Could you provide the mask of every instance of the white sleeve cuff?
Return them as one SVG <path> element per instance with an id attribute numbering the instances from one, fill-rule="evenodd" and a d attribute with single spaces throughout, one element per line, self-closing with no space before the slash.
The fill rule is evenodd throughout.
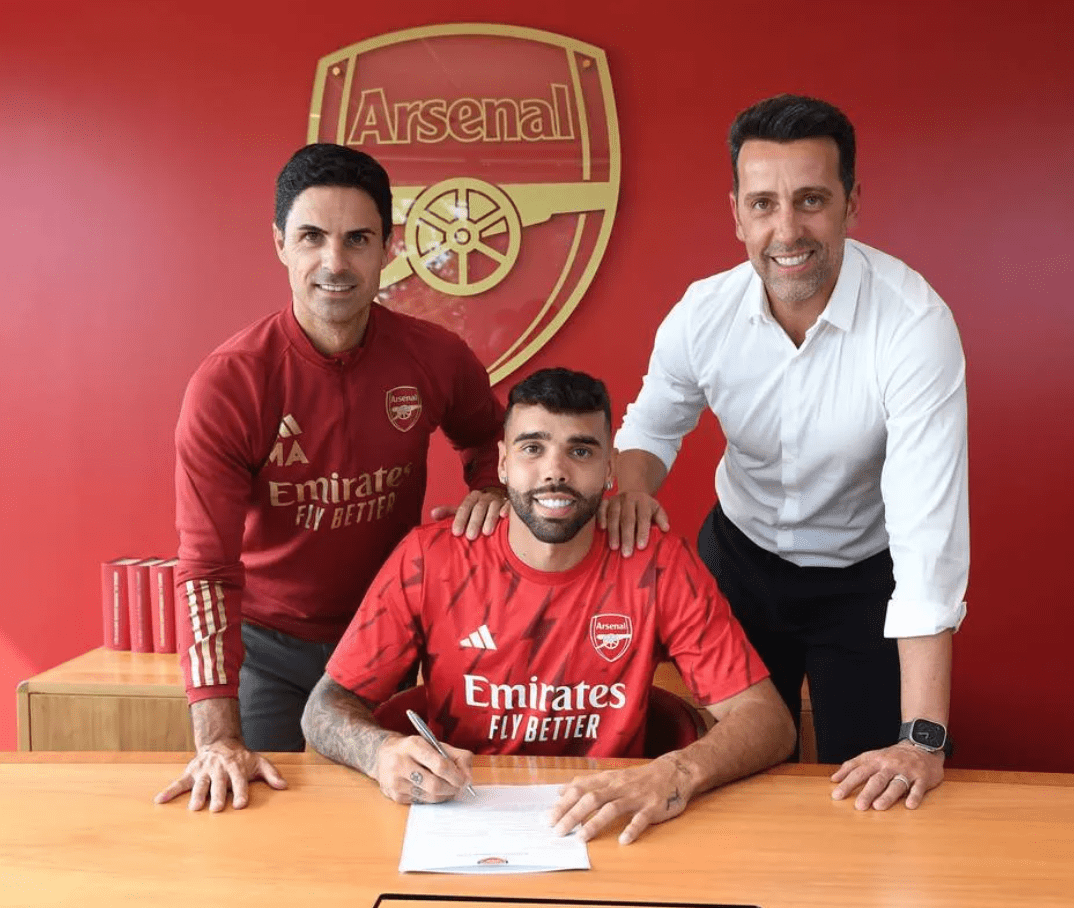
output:
<path id="1" fill-rule="evenodd" d="M 673 439 L 660 439 L 636 430 L 632 426 L 626 425 L 617 431 L 614 438 L 613 445 L 618 452 L 639 449 L 649 452 L 661 460 L 669 473 L 676 459 L 681 443 L 681 438 Z"/>
<path id="2" fill-rule="evenodd" d="M 966 615 L 966 603 L 962 601 L 953 605 L 946 605 L 934 602 L 894 599 L 889 601 L 884 630 L 884 636 L 890 638 L 899 638 L 925 636 L 931 636 L 947 630 L 957 631 Z"/>

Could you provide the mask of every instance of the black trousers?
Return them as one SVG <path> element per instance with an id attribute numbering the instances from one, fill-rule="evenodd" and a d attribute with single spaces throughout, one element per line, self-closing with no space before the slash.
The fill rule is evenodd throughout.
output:
<path id="1" fill-rule="evenodd" d="M 301 640 L 278 631 L 243 622 L 242 629 L 245 657 L 240 671 L 239 700 L 241 727 L 246 746 L 255 751 L 302 751 L 306 747 L 300 721 L 309 694 L 322 676 L 335 645 Z"/>
<path id="2" fill-rule="evenodd" d="M 306 743 L 301 728 L 301 719 L 308 697 L 325 672 L 326 665 L 335 648 L 335 644 L 302 640 L 278 631 L 244 622 L 241 628 L 245 654 L 240 673 L 239 696 L 240 722 L 245 743 L 251 750 L 263 752 L 304 750 Z M 416 664 L 399 685 L 399 690 L 415 686 L 418 668 Z"/>
<path id="3" fill-rule="evenodd" d="M 800 567 L 754 544 L 726 517 L 718 503 L 703 524 L 698 537 L 698 553 L 711 571 L 735 615 L 770 672 L 773 683 L 799 726 L 803 677 L 808 676 L 819 762 L 840 763 L 866 750 L 889 746 L 897 741 L 900 722 L 900 672 L 896 640 L 882 636 L 887 604 L 894 588 L 891 556 L 887 550 L 846 568 Z"/>

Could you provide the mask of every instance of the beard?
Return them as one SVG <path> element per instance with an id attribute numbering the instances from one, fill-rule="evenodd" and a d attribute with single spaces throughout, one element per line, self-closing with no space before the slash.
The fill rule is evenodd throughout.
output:
<path id="1" fill-rule="evenodd" d="M 587 497 L 566 485 L 558 485 L 525 492 L 508 487 L 508 495 L 514 511 L 539 542 L 555 544 L 569 542 L 594 517 L 598 510 L 604 493 L 600 492 L 593 496 Z M 569 518 L 546 518 L 537 514 L 534 509 L 534 498 L 547 497 L 554 494 L 567 495 L 574 499 L 576 503 L 575 513 Z"/>
<path id="2" fill-rule="evenodd" d="M 831 278 L 834 270 L 829 248 L 817 242 L 806 242 L 789 247 L 775 246 L 766 248 L 754 264 L 767 290 L 781 302 L 791 304 L 804 302 L 814 297 Z M 770 262 L 769 256 L 782 255 L 792 255 L 805 251 L 813 252 L 813 262 L 811 270 L 803 275 L 791 277 L 781 275 L 777 266 Z"/>

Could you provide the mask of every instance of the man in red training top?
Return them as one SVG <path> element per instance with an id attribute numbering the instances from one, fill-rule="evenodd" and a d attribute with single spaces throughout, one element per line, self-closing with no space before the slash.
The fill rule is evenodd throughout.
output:
<path id="1" fill-rule="evenodd" d="M 581 835 L 588 840 L 621 814 L 632 816 L 620 839 L 630 843 L 648 825 L 680 814 L 692 795 L 774 764 L 791 753 L 796 735 L 789 714 L 707 570 L 681 538 L 658 532 L 649 546 L 629 559 L 610 549 L 594 517 L 613 475 L 609 398 L 602 383 L 582 373 L 552 368 L 535 373 L 511 390 L 499 463 L 500 480 L 506 484 L 512 509 L 493 534 L 470 542 L 453 535 L 447 522 L 419 527 L 406 537 L 381 569 L 308 701 L 302 723 L 307 740 L 317 750 L 374 778 L 387 796 L 402 803 L 450 799 L 470 780 L 471 753 L 641 757 L 650 689 L 657 663 L 671 657 L 691 691 L 719 721 L 700 741 L 640 766 L 578 778 L 565 789 L 552 818 L 562 833 L 583 822 Z M 401 736 L 377 726 L 371 709 L 389 697 L 418 662 L 427 688 L 427 722 L 452 757 L 447 761 L 419 736 Z"/>
<path id="2" fill-rule="evenodd" d="M 177 429 L 177 598 L 189 620 L 179 622 L 180 650 L 198 752 L 182 777 L 157 797 L 161 802 L 191 790 L 190 808 L 223 809 L 230 786 L 235 808 L 247 804 L 247 781 L 259 776 L 278 789 L 285 784 L 271 763 L 256 751 L 303 750 L 300 716 L 307 698 L 375 573 L 404 534 L 420 522 L 429 438 L 439 426 L 460 452 L 470 493 L 460 509 L 474 535 L 488 514 L 490 530 L 503 497 L 496 475 L 496 449 L 504 411 L 491 392 L 486 371 L 462 340 L 442 328 L 374 304 L 392 225 L 391 189 L 386 171 L 368 155 L 338 145 L 314 144 L 297 151 L 278 177 L 273 231 L 277 253 L 288 271 L 293 298 L 287 307 L 242 331 L 211 354 L 190 379 Z"/>

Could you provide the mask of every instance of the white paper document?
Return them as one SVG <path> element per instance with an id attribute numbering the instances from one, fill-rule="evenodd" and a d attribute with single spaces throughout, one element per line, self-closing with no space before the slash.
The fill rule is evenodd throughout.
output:
<path id="1" fill-rule="evenodd" d="M 527 786 L 476 786 L 476 799 L 462 792 L 456 800 L 438 804 L 415 804 L 409 811 L 399 868 L 402 873 L 414 871 L 477 874 L 527 873 L 590 868 L 587 846 L 573 833 L 562 837 L 553 832 L 549 820 L 551 809 L 558 798 L 559 785 L 531 785 Z"/>

